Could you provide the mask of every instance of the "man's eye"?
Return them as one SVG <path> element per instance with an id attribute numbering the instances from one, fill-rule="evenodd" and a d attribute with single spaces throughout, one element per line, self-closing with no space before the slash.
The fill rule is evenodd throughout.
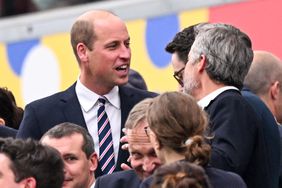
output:
<path id="1" fill-rule="evenodd" d="M 129 42 L 125 42 L 125 45 L 128 49 L 130 46 L 130 42 L 128 41 Z"/>
<path id="2" fill-rule="evenodd" d="M 139 159 L 142 158 L 142 155 L 138 153 L 133 153 L 132 152 L 131 157 L 135 159 Z"/>
<path id="3" fill-rule="evenodd" d="M 64 158 L 66 161 L 73 161 L 77 159 L 77 158 L 72 156 L 69 156 Z"/>
<path id="4" fill-rule="evenodd" d="M 115 49 L 117 47 L 117 43 L 113 43 L 107 46 L 109 47 L 107 48 L 111 49 Z"/>

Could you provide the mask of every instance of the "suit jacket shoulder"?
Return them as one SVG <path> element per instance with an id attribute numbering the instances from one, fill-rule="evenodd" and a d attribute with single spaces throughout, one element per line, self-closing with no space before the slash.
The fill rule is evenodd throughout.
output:
<path id="1" fill-rule="evenodd" d="M 101 176 L 98 178 L 97 179 L 95 184 L 95 188 L 129 188 L 127 187 L 134 188 L 138 188 L 141 182 L 141 181 L 137 175 L 134 170 L 126 170 L 128 171 L 124 171 L 116 172 L 112 174 Z"/>
<path id="2" fill-rule="evenodd" d="M 0 125 L 0 137 L 4 138 L 9 137 L 15 138 L 17 133 L 17 130 L 6 126 L 4 125 Z"/>
<path id="3" fill-rule="evenodd" d="M 36 139 L 40 139 L 43 134 L 48 130 L 54 126 L 60 123 L 66 122 L 70 122 L 75 123 L 82 126 L 86 128 L 86 126 L 81 109 L 80 105 L 75 92 L 75 83 L 71 87 L 66 90 L 44 98 L 32 102 L 25 107 L 23 120 L 22 121 L 18 132 L 17 137 L 22 138 L 26 138 L 30 137 Z"/>
<path id="4" fill-rule="evenodd" d="M 214 137 L 210 142 L 212 147 L 212 151 L 210 163 L 214 167 L 225 170 L 234 172 L 240 175 L 246 183 L 248 187 L 273 187 L 273 182 L 269 177 L 267 168 L 269 168 L 268 164 L 269 156 L 265 142 L 265 138 L 262 133 L 262 124 L 253 108 L 240 93 L 239 91 L 233 90 L 227 90 L 221 94 L 205 109 L 209 115 L 210 119 L 210 128 L 214 136 Z"/>
<path id="5" fill-rule="evenodd" d="M 205 170 L 206 173 L 209 178 L 211 185 L 216 188 L 218 187 L 223 188 L 247 188 L 246 184 L 240 176 L 236 174 L 231 172 L 225 171 L 215 168 L 210 167 L 206 167 Z"/>

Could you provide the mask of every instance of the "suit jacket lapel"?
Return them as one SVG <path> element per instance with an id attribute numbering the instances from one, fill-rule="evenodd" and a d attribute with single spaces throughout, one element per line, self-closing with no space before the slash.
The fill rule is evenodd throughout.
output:
<path id="1" fill-rule="evenodd" d="M 75 91 L 75 87 L 76 83 L 69 88 L 65 91 L 63 97 L 62 95 L 61 101 L 63 104 L 63 110 L 65 117 L 68 122 L 71 122 L 79 125 L 87 129 L 87 128 L 79 102 Z"/>
<path id="2" fill-rule="evenodd" d="M 133 106 L 136 102 L 134 100 L 134 93 L 126 87 L 122 86 L 123 87 L 119 87 L 119 91 L 121 106 L 121 125 L 120 138 L 125 135 L 124 134 L 122 131 L 123 127 L 124 129 L 125 122 L 127 118 L 129 113 Z M 129 157 L 129 153 L 127 151 L 123 151 L 121 148 L 122 143 L 121 145 L 120 143 L 119 150 L 118 159 L 117 163 L 116 170 L 121 169 L 120 166 L 121 163 L 127 161 L 125 160 Z"/>

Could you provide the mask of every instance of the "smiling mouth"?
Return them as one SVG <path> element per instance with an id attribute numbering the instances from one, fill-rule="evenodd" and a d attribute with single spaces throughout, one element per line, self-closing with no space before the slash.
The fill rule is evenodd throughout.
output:
<path id="1" fill-rule="evenodd" d="M 116 70 L 119 71 L 123 71 L 127 70 L 128 66 L 129 65 L 124 65 L 117 67 Z"/>

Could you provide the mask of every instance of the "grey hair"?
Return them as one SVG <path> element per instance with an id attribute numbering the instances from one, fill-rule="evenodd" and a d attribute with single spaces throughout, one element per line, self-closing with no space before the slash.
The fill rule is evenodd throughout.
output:
<path id="1" fill-rule="evenodd" d="M 195 32 L 198 33 L 194 42 L 191 48 L 190 55 L 190 59 L 194 64 L 203 54 L 206 58 L 206 65 L 205 69 L 207 73 L 211 79 L 220 83 L 237 87 L 240 89 L 242 88 L 244 79 L 249 69 L 253 59 L 253 55 L 252 44 L 250 38 L 244 33 L 238 29 L 233 26 L 226 24 L 219 23 L 213 24 L 203 23 L 205 24 L 200 24 L 196 27 Z"/>

